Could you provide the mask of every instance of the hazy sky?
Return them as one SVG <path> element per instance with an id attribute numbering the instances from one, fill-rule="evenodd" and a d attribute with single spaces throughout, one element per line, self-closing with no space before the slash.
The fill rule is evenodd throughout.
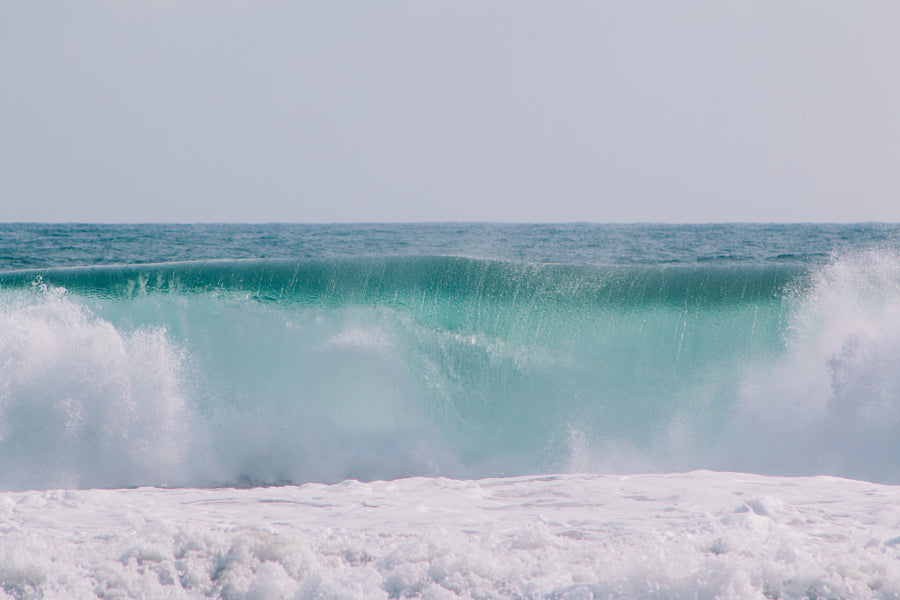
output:
<path id="1" fill-rule="evenodd" d="M 84 0 L 5 1 L 0 8 L 0 221 L 295 221 L 642 221 L 665 222 L 768 221 L 900 221 L 900 1 L 879 1 L 524 1 Z"/>

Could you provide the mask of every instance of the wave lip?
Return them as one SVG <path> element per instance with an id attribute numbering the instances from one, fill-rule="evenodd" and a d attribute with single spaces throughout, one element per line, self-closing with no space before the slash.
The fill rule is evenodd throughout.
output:
<path id="1" fill-rule="evenodd" d="M 226 260 L 11 271 L 0 274 L 0 289 L 26 289 L 38 283 L 96 296 L 129 298 L 149 293 L 240 292 L 257 299 L 272 301 L 382 303 L 424 295 L 439 301 L 446 298 L 479 298 L 498 302 L 547 298 L 562 303 L 620 303 L 701 301 L 707 298 L 711 302 L 778 296 L 785 285 L 808 271 L 795 265 L 728 265 L 708 266 L 668 265 L 594 266 L 526 263 L 447 256 L 417 256 L 413 257 L 369 257 L 323 260 Z"/>

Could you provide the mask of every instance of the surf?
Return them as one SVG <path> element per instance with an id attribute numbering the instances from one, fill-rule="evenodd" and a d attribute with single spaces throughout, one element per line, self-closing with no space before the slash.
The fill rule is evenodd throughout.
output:
<path id="1" fill-rule="evenodd" d="M 0 479 L 1 488 L 248 485 L 386 479 L 420 475 L 468 478 L 564 472 L 677 471 L 698 468 L 735 469 L 774 474 L 835 474 L 884 481 L 900 480 L 900 465 L 879 458 L 892 451 L 898 426 L 893 404 L 900 323 L 896 315 L 900 261 L 889 252 L 870 252 L 803 269 L 795 264 L 569 265 L 439 256 L 334 258 L 309 260 L 225 260 L 14 271 L 0 274 L 0 407 L 0 451 L 8 460 Z"/>

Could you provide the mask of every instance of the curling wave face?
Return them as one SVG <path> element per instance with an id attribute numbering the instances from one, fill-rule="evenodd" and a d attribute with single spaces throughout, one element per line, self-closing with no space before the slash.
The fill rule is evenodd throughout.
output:
<path id="1" fill-rule="evenodd" d="M 883 250 L 837 256 L 823 264 L 786 264 L 567 265 L 437 256 L 338 258 L 315 260 L 236 260 L 9 271 L 0 276 L 0 488 L 251 485 L 290 482 L 390 479 L 414 475 L 442 475 L 465 478 L 550 472 L 630 472 L 711 468 L 777 474 L 832 474 L 889 482 L 900 481 L 896 447 L 900 428 L 900 257 Z"/>

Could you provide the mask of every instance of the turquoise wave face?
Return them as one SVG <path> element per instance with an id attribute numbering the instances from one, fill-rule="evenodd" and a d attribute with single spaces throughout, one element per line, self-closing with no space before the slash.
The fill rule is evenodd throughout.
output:
<path id="1" fill-rule="evenodd" d="M 437 474 L 458 477 L 569 471 L 661 471 L 710 468 L 798 474 L 829 473 L 893 481 L 900 473 L 900 463 L 872 460 L 872 455 L 893 450 L 900 423 L 897 404 L 900 316 L 896 315 L 900 261 L 885 253 L 841 259 L 809 271 L 788 265 L 590 267 L 444 257 L 405 257 L 288 261 L 224 261 L 0 273 L 0 449 L 5 461 L 0 487 L 168 485 L 220 485 L 386 478 Z"/>

